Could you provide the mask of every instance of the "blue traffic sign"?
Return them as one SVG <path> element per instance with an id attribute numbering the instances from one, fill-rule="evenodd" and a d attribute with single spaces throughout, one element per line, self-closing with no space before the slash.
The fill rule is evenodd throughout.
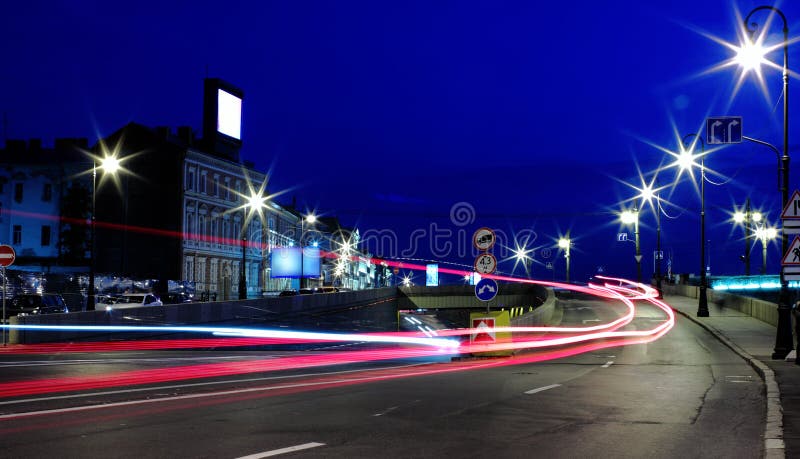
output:
<path id="1" fill-rule="evenodd" d="M 706 120 L 706 144 L 718 144 L 741 143 L 743 138 L 742 129 L 742 117 L 738 116 L 725 116 L 721 117 L 708 117 Z"/>
<path id="2" fill-rule="evenodd" d="M 490 301 L 497 295 L 498 291 L 498 286 L 497 282 L 492 279 L 484 278 L 479 281 L 475 286 L 475 294 L 478 299 L 482 301 Z"/>

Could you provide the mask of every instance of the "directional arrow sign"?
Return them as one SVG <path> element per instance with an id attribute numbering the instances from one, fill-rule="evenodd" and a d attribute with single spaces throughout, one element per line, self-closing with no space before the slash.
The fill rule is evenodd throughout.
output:
<path id="1" fill-rule="evenodd" d="M 476 283 L 475 288 L 475 294 L 478 299 L 482 301 L 489 301 L 497 295 L 498 291 L 498 284 L 492 279 L 482 279 Z"/>
<path id="2" fill-rule="evenodd" d="M 736 116 L 723 116 L 721 117 L 708 117 L 706 120 L 706 142 L 709 144 L 717 144 L 742 143 L 742 117 Z"/>
<path id="3" fill-rule="evenodd" d="M 483 317 L 481 318 L 472 318 L 472 324 L 473 332 L 471 335 L 471 341 L 474 343 L 494 343 L 496 340 L 496 334 L 494 330 L 495 326 L 495 317 Z"/>

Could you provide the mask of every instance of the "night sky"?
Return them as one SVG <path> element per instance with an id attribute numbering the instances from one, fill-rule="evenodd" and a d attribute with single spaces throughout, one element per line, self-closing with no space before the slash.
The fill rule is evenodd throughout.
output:
<path id="1" fill-rule="evenodd" d="M 489 226 L 534 248 L 533 277 L 563 279 L 563 258 L 558 255 L 554 240 L 568 232 L 573 239 L 571 280 L 584 281 L 601 266 L 609 274 L 635 278 L 634 243 L 616 241 L 621 228 L 616 215 L 639 192 L 625 183 L 639 187 L 653 180 L 653 170 L 673 160 L 659 148 L 677 150 L 679 137 L 702 130 L 707 115 L 743 115 L 744 134 L 782 147 L 781 71 L 765 69 L 766 96 L 751 74 L 736 91 L 738 66 L 709 71 L 735 54 L 709 36 L 737 44 L 741 17 L 764 1 L 685 0 L 639 1 L 508 2 L 354 1 L 175 2 L 10 2 L 0 17 L 0 109 L 3 115 L 3 139 L 41 138 L 49 146 L 58 137 L 88 137 L 91 143 L 132 121 L 151 126 L 191 126 L 200 134 L 204 77 L 221 78 L 244 90 L 242 157 L 273 173 L 269 189 L 287 204 L 295 196 L 301 207 L 375 234 L 393 230 L 394 243 L 377 243 L 371 250 L 382 256 L 470 264 L 474 254 L 464 247 L 475 228 Z M 707 235 L 712 275 L 744 273 L 742 229 L 733 227 L 729 214 L 748 197 L 775 225 L 780 212 L 776 155 L 768 149 L 748 142 L 714 151 L 704 158 L 713 184 L 706 184 Z M 697 181 L 670 169 L 657 175 L 667 215 L 661 217 L 662 246 L 674 272 L 699 272 L 699 196 Z M 790 85 L 791 191 L 800 183 L 799 81 L 794 73 Z M 641 212 L 641 241 L 645 279 L 653 272 L 656 220 L 650 207 Z M 800 3 L 786 2 L 777 5 L 788 17 L 790 36 L 800 36 Z M 782 23 L 778 17 L 768 30 L 767 44 L 779 43 Z M 790 45 L 789 68 L 800 69 L 800 42 Z M 769 272 L 778 272 L 779 243 L 769 247 Z M 761 269 L 760 245 L 752 253 L 752 272 Z M 753 19 L 763 26 L 769 14 L 760 12 Z M 515 266 L 509 260 L 499 267 L 509 273 Z M 767 57 L 781 63 L 780 49 Z"/>

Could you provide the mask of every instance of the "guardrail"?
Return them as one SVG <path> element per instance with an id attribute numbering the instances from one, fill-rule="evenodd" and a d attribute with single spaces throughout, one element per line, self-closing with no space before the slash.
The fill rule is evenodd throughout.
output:
<path id="1" fill-rule="evenodd" d="M 778 318 L 777 304 L 775 303 L 755 298 L 737 295 L 728 292 L 706 289 L 709 304 L 715 304 L 721 307 L 731 308 L 758 319 L 777 328 Z M 691 298 L 699 298 L 699 287 L 690 285 L 678 284 L 662 284 L 662 289 L 665 294 L 685 296 Z"/>

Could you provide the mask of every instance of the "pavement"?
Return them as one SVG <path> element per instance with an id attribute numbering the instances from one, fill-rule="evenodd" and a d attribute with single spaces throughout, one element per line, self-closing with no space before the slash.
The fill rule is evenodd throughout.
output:
<path id="1" fill-rule="evenodd" d="M 664 299 L 676 312 L 698 324 L 714 335 L 723 343 L 747 361 L 763 379 L 766 388 L 767 402 L 766 424 L 764 434 L 764 458 L 800 457 L 800 367 L 793 357 L 789 360 L 775 360 L 771 358 L 774 348 L 777 328 L 736 310 L 718 306 L 709 301 L 709 317 L 697 317 L 698 300 L 678 295 L 665 295 Z"/>

